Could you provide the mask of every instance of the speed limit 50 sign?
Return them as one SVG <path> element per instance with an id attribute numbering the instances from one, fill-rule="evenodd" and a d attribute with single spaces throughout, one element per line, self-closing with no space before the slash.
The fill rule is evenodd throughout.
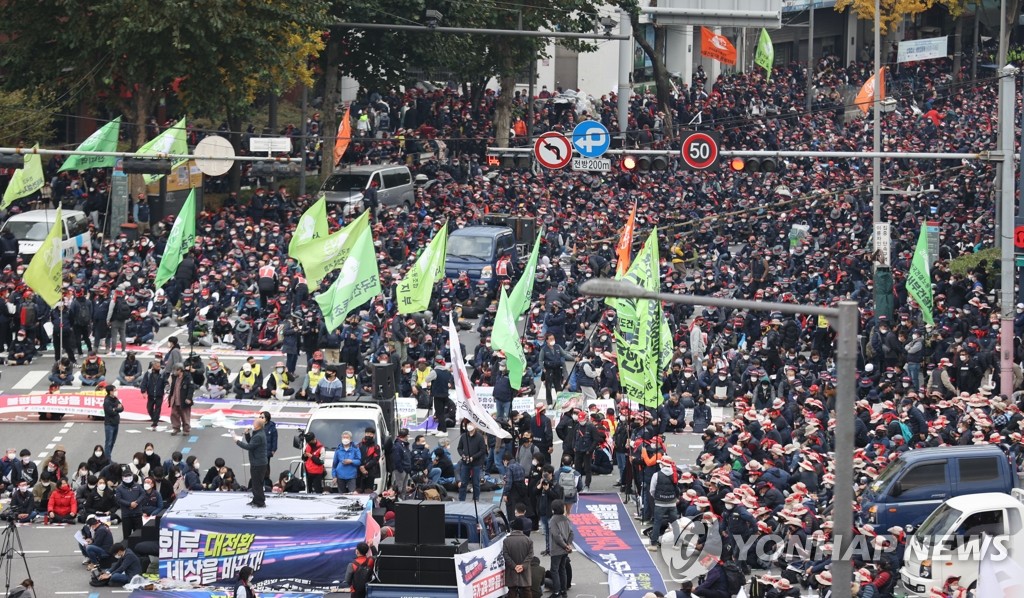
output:
<path id="1" fill-rule="evenodd" d="M 719 154 L 720 136 L 714 132 L 690 132 L 683 139 L 681 145 L 681 156 L 685 168 L 691 170 L 716 170 L 719 166 L 718 162 Z"/>

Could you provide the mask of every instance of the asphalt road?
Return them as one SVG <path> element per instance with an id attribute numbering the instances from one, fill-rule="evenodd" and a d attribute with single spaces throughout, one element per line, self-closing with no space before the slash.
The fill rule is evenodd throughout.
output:
<path id="1" fill-rule="evenodd" d="M 88 584 L 89 577 L 73 537 L 79 526 L 45 526 L 40 524 L 15 528 L 24 549 L 29 571 L 25 572 L 25 564 L 17 557 L 11 562 L 10 574 L 0 581 L 10 580 L 12 587 L 29 574 L 35 580 L 38 596 L 114 596 L 127 592 L 111 588 L 91 588 Z M 248 474 L 243 451 L 232 444 L 230 426 L 245 427 L 248 416 L 242 415 L 240 420 L 219 419 L 217 425 L 206 425 L 194 418 L 191 435 L 172 437 L 166 424 L 152 432 L 145 423 L 122 422 L 113 454 L 116 461 L 125 462 L 137 451 L 142 451 L 146 442 L 153 442 L 157 453 L 166 459 L 175 450 L 198 456 L 205 471 L 219 455 L 234 469 L 241 482 L 247 482 Z M 57 444 L 63 444 L 67 450 L 69 465 L 73 469 L 90 455 L 95 445 L 104 443 L 102 423 L 82 416 L 68 416 L 58 422 L 40 421 L 34 416 L 7 416 L 0 417 L 0 444 L 17 449 L 29 448 L 37 461 L 50 455 Z M 290 442 L 294 431 L 311 408 L 307 404 L 270 401 L 265 404 L 226 405 L 232 409 L 254 414 L 265 408 L 273 413 L 280 430 L 279 450 L 272 464 L 273 476 L 285 470 L 299 455 Z M 5 367 L 0 382 L 0 393 L 38 393 L 46 390 L 46 375 L 52 362 L 51 354 L 38 359 L 33 365 Z M 572 596 L 608 596 L 606 575 L 582 556 L 574 556 L 574 585 L 570 592 Z M 668 437 L 669 452 L 680 465 L 693 464 L 701 447 L 698 435 L 684 433 Z M 614 491 L 613 484 L 617 475 L 596 476 L 590 488 L 594 491 Z M 474 333 L 464 332 L 460 337 L 469 350 L 478 343 Z M 108 371 L 115 377 L 121 358 L 106 358 Z M 222 357 L 234 372 L 238 370 L 242 358 Z M 543 551 L 543 535 L 534 533 L 536 555 Z M 482 500 L 497 502 L 501 496 L 486 492 Z M 654 560 L 665 574 L 666 569 L 660 555 L 654 555 Z M 122 538 L 121 530 L 114 526 L 115 542 Z M 167 330 L 160 335 L 161 340 L 175 332 Z M 454 445 L 458 439 L 452 432 L 448 437 Z M 152 354 L 144 353 L 140 357 L 145 363 Z M 432 447 L 437 438 L 427 436 Z M 669 589 L 675 589 L 677 584 L 667 583 Z M 547 567 L 547 557 L 541 561 Z"/>

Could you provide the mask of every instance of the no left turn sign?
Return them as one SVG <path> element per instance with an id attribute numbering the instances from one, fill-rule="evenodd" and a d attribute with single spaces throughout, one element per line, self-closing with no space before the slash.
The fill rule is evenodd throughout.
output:
<path id="1" fill-rule="evenodd" d="M 537 160 L 544 167 L 550 169 L 561 169 L 568 165 L 572 158 L 572 146 L 567 137 L 561 133 L 548 131 L 540 135 L 534 143 L 534 153 Z"/>

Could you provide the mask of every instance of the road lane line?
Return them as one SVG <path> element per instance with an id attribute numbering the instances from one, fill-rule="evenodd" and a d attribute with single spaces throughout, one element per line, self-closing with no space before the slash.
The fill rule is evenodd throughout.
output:
<path id="1" fill-rule="evenodd" d="M 35 371 L 29 371 L 11 387 L 15 390 L 25 390 L 32 389 L 49 375 L 49 371 L 45 370 L 39 370 Z"/>

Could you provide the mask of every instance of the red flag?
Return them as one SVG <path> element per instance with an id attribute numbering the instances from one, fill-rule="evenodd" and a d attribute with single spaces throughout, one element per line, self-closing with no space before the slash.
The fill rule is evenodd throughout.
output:
<path id="1" fill-rule="evenodd" d="M 706 27 L 701 27 L 701 54 L 713 59 L 729 65 L 735 65 L 737 61 L 737 53 L 736 49 L 726 36 L 715 33 Z"/>
<path id="2" fill-rule="evenodd" d="M 335 140 L 334 151 L 334 166 L 337 167 L 341 160 L 350 142 L 352 134 L 350 118 L 350 107 L 347 107 L 338 128 L 337 136 Z"/>
<path id="3" fill-rule="evenodd" d="M 877 75 L 873 75 L 862 86 L 855 99 L 855 105 L 863 112 L 867 114 L 873 104 L 875 97 L 875 86 L 876 76 L 880 85 L 878 98 L 883 99 L 886 97 L 885 85 L 884 68 L 878 71 Z"/>
<path id="4" fill-rule="evenodd" d="M 616 248 L 617 259 L 616 276 L 623 276 L 628 270 L 631 260 L 631 249 L 633 242 L 637 204 L 635 202 L 627 222 L 622 230 L 622 234 Z"/>

